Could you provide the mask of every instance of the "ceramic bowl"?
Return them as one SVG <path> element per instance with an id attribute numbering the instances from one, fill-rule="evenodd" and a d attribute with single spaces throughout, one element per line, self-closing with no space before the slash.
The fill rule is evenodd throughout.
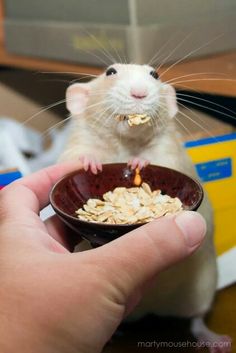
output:
<path id="1" fill-rule="evenodd" d="M 122 186 L 127 188 L 135 186 L 134 183 L 135 171 L 130 169 L 126 164 L 121 163 L 119 164 L 103 164 L 103 171 L 94 176 L 90 171 L 78 170 L 73 172 L 65 176 L 55 184 L 50 194 L 50 202 L 57 215 L 72 229 L 81 237 L 88 240 L 93 247 L 102 245 L 144 224 L 143 223 L 133 224 L 122 224 L 118 225 L 83 221 L 77 218 L 75 211 L 82 207 L 86 203 L 89 198 L 101 198 L 104 193 L 112 190 L 116 187 Z M 141 170 L 140 174 L 144 182 L 148 183 L 152 190 L 161 189 L 163 194 L 167 194 L 172 197 L 177 197 L 182 201 L 184 209 L 191 210 L 197 210 L 203 198 L 203 190 L 199 182 L 182 173 L 172 169 L 154 165 L 149 165 Z"/>

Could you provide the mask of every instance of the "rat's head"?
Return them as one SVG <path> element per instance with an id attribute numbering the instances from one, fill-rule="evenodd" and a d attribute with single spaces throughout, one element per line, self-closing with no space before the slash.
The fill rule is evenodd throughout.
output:
<path id="1" fill-rule="evenodd" d="M 88 83 L 76 83 L 70 86 L 67 91 L 67 107 L 73 115 L 78 115 L 86 111 L 88 118 L 96 119 L 97 124 L 101 124 L 106 128 L 112 129 L 119 134 L 130 136 L 143 134 L 144 130 L 162 129 L 166 122 L 172 119 L 177 112 L 177 108 L 175 91 L 173 87 L 160 81 L 157 73 L 153 67 L 146 65 L 122 64 L 115 64 L 108 67 L 106 71 L 95 79 Z M 152 119 L 147 123 L 137 126 L 130 127 L 125 116 L 134 114 L 146 114 Z M 123 119 L 116 119 L 122 115 Z"/>

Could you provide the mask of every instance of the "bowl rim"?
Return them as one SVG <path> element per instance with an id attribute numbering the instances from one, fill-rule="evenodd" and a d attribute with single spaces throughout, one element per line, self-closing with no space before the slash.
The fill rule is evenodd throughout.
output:
<path id="1" fill-rule="evenodd" d="M 133 226 L 141 226 L 146 224 L 150 222 L 137 223 L 129 224 L 128 223 L 124 224 L 114 224 L 99 222 L 86 221 L 82 220 L 75 216 L 73 216 L 63 211 L 54 203 L 53 199 L 53 195 L 58 185 L 66 179 L 75 175 L 79 172 L 84 171 L 82 167 L 66 174 L 57 181 L 53 186 L 49 194 L 49 201 L 55 212 L 65 217 L 78 222 L 85 225 L 91 224 L 93 226 L 101 226 L 111 228 L 117 227 L 122 228 Z M 201 184 L 197 179 L 177 170 L 159 165 L 150 164 L 147 166 L 156 167 L 168 170 L 173 171 L 179 174 L 183 175 L 194 182 L 198 186 L 199 192 L 199 199 L 195 204 L 184 210 L 191 211 L 196 210 L 200 206 L 204 196 L 204 192 L 203 188 Z M 127 163 L 104 163 L 103 166 L 114 166 L 114 165 L 127 167 Z"/>

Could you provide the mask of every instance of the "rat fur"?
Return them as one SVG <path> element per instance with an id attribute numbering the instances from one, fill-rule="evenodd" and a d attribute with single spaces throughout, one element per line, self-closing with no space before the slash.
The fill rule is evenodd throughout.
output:
<path id="1" fill-rule="evenodd" d="M 152 67 L 145 65 L 123 64 L 114 64 L 98 77 L 87 83 L 76 83 L 68 87 L 66 97 L 67 107 L 72 116 L 72 121 L 70 138 L 60 159 L 61 161 L 80 158 L 87 155 L 87 166 L 97 165 L 98 161 L 105 163 L 126 162 L 135 157 L 150 161 L 150 163 L 176 169 L 197 179 L 195 168 L 186 153 L 179 133 L 174 118 L 178 110 L 174 88 L 160 80 Z M 212 209 L 206 194 L 198 211 L 205 218 L 207 225 L 207 232 L 204 243 L 195 254 L 159 275 L 158 279 L 142 300 L 130 318 L 137 319 L 148 313 L 163 315 L 192 318 L 191 331 L 198 341 L 220 342 L 230 342 L 229 337 L 218 335 L 209 330 L 204 323 L 203 317 L 211 308 L 216 290 L 217 277 L 216 256 L 213 241 L 214 226 Z M 127 121 L 118 121 L 115 117 L 119 114 L 131 114 L 134 113 L 151 115 L 151 123 L 132 127 L 128 126 Z M 223 346 L 218 352 L 228 352 Z M 211 346 L 210 351 L 215 352 Z"/>

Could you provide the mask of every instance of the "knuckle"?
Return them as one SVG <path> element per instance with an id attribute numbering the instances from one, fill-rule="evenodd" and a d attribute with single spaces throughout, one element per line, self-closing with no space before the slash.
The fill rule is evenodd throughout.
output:
<path id="1" fill-rule="evenodd" d="M 1 224 L 4 220 L 11 219 L 12 219 L 12 212 L 13 214 L 12 207 L 12 202 L 14 201 L 11 196 L 17 187 L 18 183 L 18 181 L 16 181 L 5 187 L 0 192 L 0 220 Z"/>
<path id="2" fill-rule="evenodd" d="M 1 222 L 8 218 L 9 214 L 9 208 L 8 201 L 7 190 L 3 189 L 5 190 L 1 190 L 0 195 L 0 220 Z"/>

